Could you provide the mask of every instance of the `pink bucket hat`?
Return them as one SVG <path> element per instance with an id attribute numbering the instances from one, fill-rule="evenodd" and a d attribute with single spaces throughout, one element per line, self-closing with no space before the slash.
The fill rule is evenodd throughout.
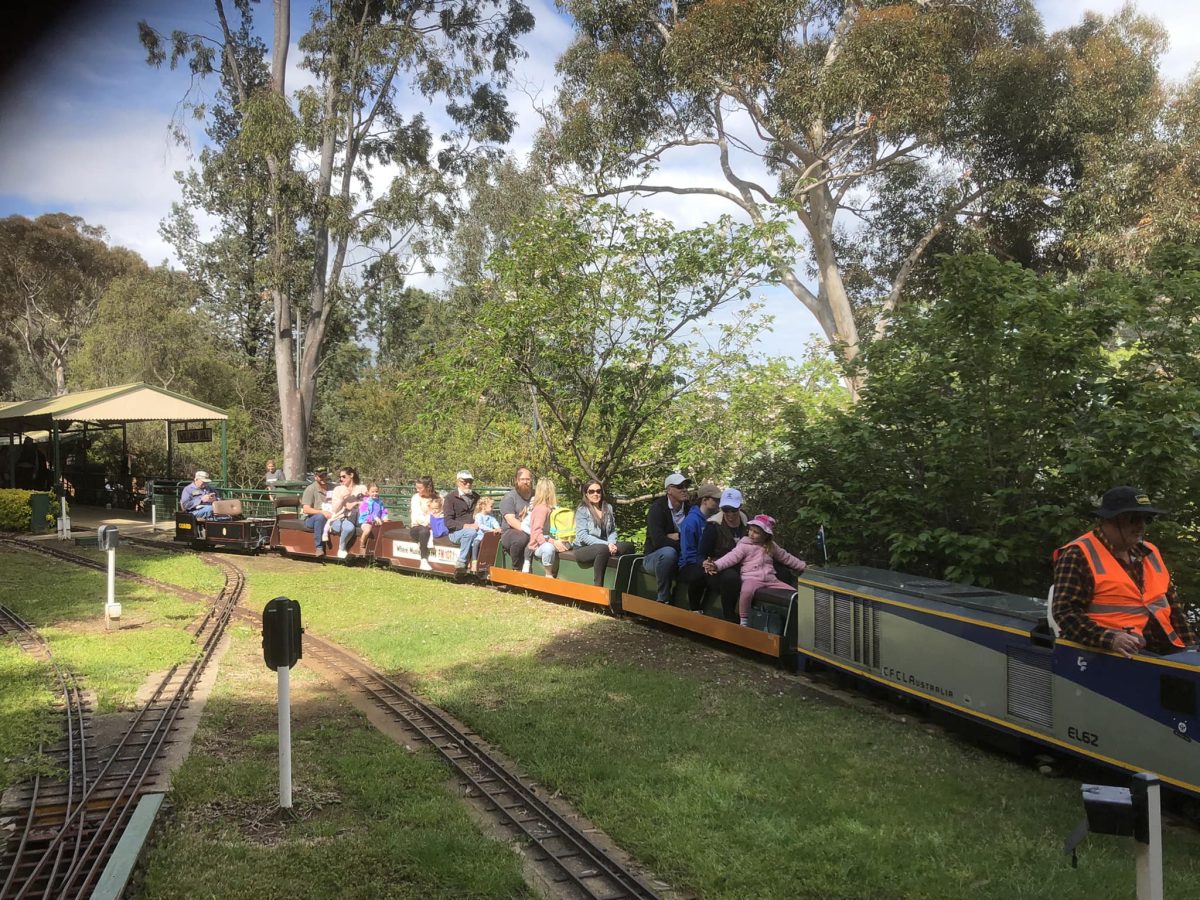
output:
<path id="1" fill-rule="evenodd" d="M 749 521 L 748 525 L 756 526 L 760 528 L 766 533 L 773 536 L 773 531 L 776 520 L 768 515 L 761 514 L 754 517 Z"/>

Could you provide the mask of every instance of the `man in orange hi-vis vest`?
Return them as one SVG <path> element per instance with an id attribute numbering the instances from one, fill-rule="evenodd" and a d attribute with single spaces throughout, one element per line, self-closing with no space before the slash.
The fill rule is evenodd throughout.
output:
<path id="1" fill-rule="evenodd" d="M 1144 540 L 1147 526 L 1162 510 L 1152 505 L 1146 493 L 1132 486 L 1117 486 L 1106 492 L 1095 514 L 1102 520 L 1097 528 L 1077 538 L 1055 552 L 1053 616 L 1063 638 L 1132 656 L 1145 648 L 1157 653 L 1171 653 L 1197 645 L 1197 634 L 1177 602 L 1176 587 L 1157 548 Z"/>

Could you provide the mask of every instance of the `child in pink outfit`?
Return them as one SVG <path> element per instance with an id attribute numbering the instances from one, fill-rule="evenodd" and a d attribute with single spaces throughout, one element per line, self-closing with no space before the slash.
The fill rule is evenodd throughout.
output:
<path id="1" fill-rule="evenodd" d="M 773 539 L 774 519 L 766 515 L 758 515 L 748 522 L 748 534 L 737 543 L 733 550 L 713 562 L 706 563 L 705 568 L 712 574 L 741 564 L 741 587 L 739 595 L 739 616 L 741 625 L 748 626 L 751 603 L 755 593 L 762 588 L 778 588 L 792 590 L 791 586 L 779 580 L 775 573 L 774 562 L 779 561 L 799 575 L 806 567 L 806 563 L 775 544 Z"/>

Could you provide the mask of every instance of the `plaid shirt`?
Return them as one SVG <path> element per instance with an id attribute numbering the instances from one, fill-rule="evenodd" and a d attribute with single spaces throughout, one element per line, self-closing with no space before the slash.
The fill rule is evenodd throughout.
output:
<path id="1" fill-rule="evenodd" d="M 1092 572 L 1081 548 L 1070 545 L 1059 556 L 1054 567 L 1054 595 L 1052 607 L 1053 615 L 1062 637 L 1077 642 L 1110 650 L 1117 632 L 1096 623 L 1088 614 L 1095 585 Z M 1165 597 L 1171 607 L 1171 622 L 1179 638 L 1189 647 L 1197 645 L 1197 635 L 1178 603 L 1176 586 L 1172 577 Z M 1143 561 L 1145 553 L 1140 546 L 1130 549 L 1130 562 L 1126 563 L 1118 557 L 1111 544 L 1097 528 L 1090 535 L 1108 548 L 1141 591 L 1143 587 Z M 1169 642 L 1157 621 L 1151 615 L 1143 634 L 1149 650 L 1159 654 L 1175 652 L 1179 649 Z"/>

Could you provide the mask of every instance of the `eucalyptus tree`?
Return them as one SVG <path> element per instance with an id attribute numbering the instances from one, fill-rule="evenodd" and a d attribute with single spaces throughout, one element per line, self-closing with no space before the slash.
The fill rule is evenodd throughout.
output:
<path id="1" fill-rule="evenodd" d="M 0 221 L 0 336 L 17 351 L 7 377 L 27 395 L 61 395 L 67 391 L 72 358 L 95 316 L 100 297 L 113 279 L 123 273 L 145 268 L 144 262 L 132 251 L 107 245 L 104 228 L 87 224 L 83 219 L 63 213 L 49 213 L 32 220 L 14 215 Z"/>
<path id="2" fill-rule="evenodd" d="M 236 141 L 241 155 L 262 161 L 266 173 L 247 173 L 247 189 L 262 198 L 269 224 L 263 294 L 271 305 L 275 369 L 283 433 L 285 472 L 294 478 L 305 470 L 318 373 L 334 307 L 355 294 L 354 271 L 358 265 L 392 254 L 414 265 L 429 259 L 434 234 L 452 224 L 456 187 L 474 162 L 509 138 L 514 124 L 501 90 L 521 52 L 515 40 L 532 27 L 533 18 L 521 0 L 329 0 L 314 5 L 310 27 L 299 39 L 300 63 L 311 83 L 290 94 L 285 83 L 291 40 L 291 9 L 288 0 L 274 0 L 269 81 L 257 90 L 242 66 L 243 30 L 230 25 L 224 0 L 213 0 L 220 33 L 210 37 L 177 32 L 166 37 L 143 22 L 138 27 L 152 64 L 185 62 L 200 79 L 220 71 L 231 85 L 242 119 Z M 441 130 L 415 107 L 442 102 Z M 251 16 L 250 0 L 234 0 L 243 22 Z"/>
<path id="3" fill-rule="evenodd" d="M 805 241 L 804 255 L 779 269 L 776 277 L 810 311 L 847 362 L 856 359 L 862 334 L 883 330 L 928 247 L 948 230 L 977 221 L 998 226 L 1014 216 L 1024 224 L 1009 235 L 1026 234 L 1030 208 L 1056 209 L 1074 182 L 1080 134 L 1104 134 L 1124 125 L 1134 108 L 1157 88 L 1155 62 L 1165 43 L 1161 29 L 1127 11 L 1108 21 L 1091 17 L 1078 29 L 1048 38 L 1030 0 L 564 0 L 578 27 L 577 39 L 558 63 L 565 80 L 546 140 L 599 194 L 690 195 L 731 204 L 756 223 L 782 208 Z M 885 240 L 875 240 L 876 229 L 889 229 Z"/>
<path id="4" fill-rule="evenodd" d="M 713 224 L 682 231 L 648 212 L 634 214 L 608 204 L 571 201 L 547 204 L 539 214 L 511 231 L 505 244 L 491 257 L 483 301 L 461 355 L 475 363 L 446 374 L 510 398 L 532 397 L 536 439 L 550 468 L 568 479 L 620 480 L 622 490 L 634 489 L 675 461 L 657 455 L 667 447 L 660 434 L 682 424 L 671 413 L 689 395 L 703 392 L 717 409 L 732 382 L 739 379 L 759 332 L 768 323 L 748 299 L 772 267 L 762 244 L 782 240 L 778 225 L 738 226 L 725 217 Z M 702 350 L 705 335 L 720 348 L 719 356 Z"/>
<path id="5" fill-rule="evenodd" d="M 243 17 L 232 44 L 237 64 L 220 67 L 220 87 L 204 105 L 206 144 L 199 149 L 196 168 L 175 174 L 183 196 L 160 226 L 160 233 L 171 244 L 201 293 L 196 299 L 211 315 L 211 328 L 242 354 L 251 369 L 265 380 L 273 374 L 272 307 L 263 295 L 271 276 L 267 265 L 271 234 L 269 208 L 261 185 L 270 178 L 262 155 L 246 152 L 240 141 L 245 115 L 238 98 L 241 92 L 252 95 L 268 87 L 270 75 L 265 44 L 254 35 L 249 17 Z M 198 212 L 217 224 L 210 235 L 201 229 L 196 216 Z M 181 141 L 188 141 L 188 132 L 179 121 L 176 131 Z"/>

